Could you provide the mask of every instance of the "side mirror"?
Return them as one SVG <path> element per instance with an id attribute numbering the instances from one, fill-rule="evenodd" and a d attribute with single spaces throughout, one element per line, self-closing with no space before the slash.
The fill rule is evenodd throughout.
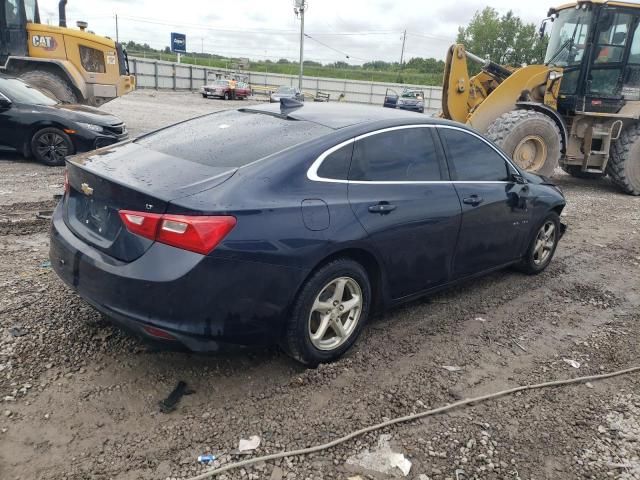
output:
<path id="1" fill-rule="evenodd" d="M 539 28 L 539 32 L 538 30 L 539 36 L 542 40 L 543 39 L 545 35 L 546 31 L 546 24 L 547 24 L 546 20 L 547 19 L 543 20 Z"/>
<path id="2" fill-rule="evenodd" d="M 528 183 L 524 177 L 518 173 L 512 173 L 511 177 L 513 182 L 519 184 L 526 184 Z"/>

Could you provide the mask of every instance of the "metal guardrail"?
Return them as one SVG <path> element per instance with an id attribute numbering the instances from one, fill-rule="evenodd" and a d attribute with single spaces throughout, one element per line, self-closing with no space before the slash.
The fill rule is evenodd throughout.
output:
<path id="1" fill-rule="evenodd" d="M 186 64 L 134 57 L 130 57 L 131 72 L 137 76 L 137 88 L 147 88 L 181 90 L 196 90 L 213 79 L 227 76 L 240 75 L 247 78 L 255 92 L 263 94 L 276 90 L 280 86 L 298 86 L 298 77 L 294 75 L 251 71 L 237 71 L 229 69 Z M 344 79 L 304 76 L 303 81 L 303 90 L 307 96 L 314 97 L 320 92 L 329 93 L 332 100 L 342 97 L 347 102 L 382 105 L 387 88 L 400 91 L 404 88 L 418 88 L 425 92 L 425 109 L 431 111 L 440 110 L 442 91 L 442 87 L 363 81 Z"/>

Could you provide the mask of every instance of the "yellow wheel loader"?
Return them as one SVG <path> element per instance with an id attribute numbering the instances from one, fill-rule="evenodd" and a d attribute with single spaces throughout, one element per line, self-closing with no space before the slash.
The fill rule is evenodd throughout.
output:
<path id="1" fill-rule="evenodd" d="M 524 169 L 550 177 L 558 165 L 572 176 L 592 178 L 608 175 L 626 193 L 640 196 L 640 3 L 594 0 L 573 2 L 550 10 L 539 31 L 544 36 L 546 26 L 551 24 L 552 28 L 544 64 L 524 66 L 520 68 L 505 67 L 467 52 L 462 45 L 453 45 L 448 52 L 443 86 L 442 117 L 468 124 L 486 135 L 499 145 Z M 480 73 L 469 77 L 467 60 L 480 64 Z"/>
<path id="2" fill-rule="evenodd" d="M 59 27 L 41 24 L 37 0 L 0 0 L 0 72 L 16 76 L 62 102 L 67 103 L 83 103 L 97 106 L 135 89 L 135 77 L 129 74 L 127 54 L 121 45 L 106 37 L 96 35 L 88 31 L 86 22 L 77 22 L 78 29 L 66 28 L 66 0 L 61 0 L 59 4 Z"/>

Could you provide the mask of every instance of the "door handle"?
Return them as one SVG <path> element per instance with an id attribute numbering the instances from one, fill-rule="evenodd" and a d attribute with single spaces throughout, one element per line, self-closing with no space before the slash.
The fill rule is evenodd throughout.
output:
<path id="1" fill-rule="evenodd" d="M 483 202 L 484 200 L 483 198 L 475 194 L 470 196 L 463 199 L 463 203 L 468 205 L 477 206 Z"/>
<path id="2" fill-rule="evenodd" d="M 369 206 L 368 208 L 369 212 L 374 213 L 383 214 L 387 214 L 391 212 L 397 208 L 395 205 L 392 205 L 387 202 L 381 202 L 377 204 Z"/>

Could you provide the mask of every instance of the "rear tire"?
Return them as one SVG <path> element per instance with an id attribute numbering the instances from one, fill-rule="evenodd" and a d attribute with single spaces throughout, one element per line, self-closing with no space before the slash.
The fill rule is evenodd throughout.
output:
<path id="1" fill-rule="evenodd" d="M 516 265 L 517 269 L 527 274 L 533 275 L 538 274 L 545 270 L 550 263 L 555 253 L 560 237 L 560 218 L 556 212 L 549 212 L 536 229 L 531 240 L 526 253 L 520 263 Z"/>
<path id="2" fill-rule="evenodd" d="M 30 143 L 32 153 L 35 159 L 44 164 L 50 166 L 60 166 L 65 164 L 65 158 L 69 155 L 73 154 L 73 144 L 67 134 L 56 128 L 45 128 L 36 132 L 33 136 Z"/>
<path id="3" fill-rule="evenodd" d="M 587 179 L 593 180 L 602 178 L 606 175 L 602 173 L 598 173 L 584 172 L 582 171 L 580 166 L 576 165 L 564 165 L 560 168 L 570 175 L 576 178 Z"/>
<path id="4" fill-rule="evenodd" d="M 207 94 L 204 94 L 203 92 L 202 97 L 206 99 L 207 98 Z"/>
<path id="5" fill-rule="evenodd" d="M 355 342 L 368 318 L 371 302 L 371 286 L 366 270 L 358 263 L 350 259 L 344 258 L 332 261 L 318 269 L 305 283 L 298 294 L 288 320 L 282 346 L 287 353 L 301 363 L 312 366 L 336 360 L 346 352 Z"/>
<path id="6" fill-rule="evenodd" d="M 496 119 L 490 126 L 487 132 L 487 136 L 503 149 L 516 164 L 525 170 L 545 176 L 552 176 L 561 156 L 561 133 L 555 122 L 545 114 L 536 111 L 519 109 L 505 113 Z"/>
<path id="7" fill-rule="evenodd" d="M 19 75 L 21 79 L 30 85 L 40 90 L 47 95 L 63 103 L 78 103 L 78 99 L 70 84 L 58 75 L 47 71 L 30 70 Z"/>
<path id="8" fill-rule="evenodd" d="M 616 185 L 618 185 L 625 193 L 636 196 L 640 195 L 640 125 L 635 124 L 629 126 L 621 133 L 620 137 L 614 144 L 611 150 L 611 156 L 606 171 Z"/>

